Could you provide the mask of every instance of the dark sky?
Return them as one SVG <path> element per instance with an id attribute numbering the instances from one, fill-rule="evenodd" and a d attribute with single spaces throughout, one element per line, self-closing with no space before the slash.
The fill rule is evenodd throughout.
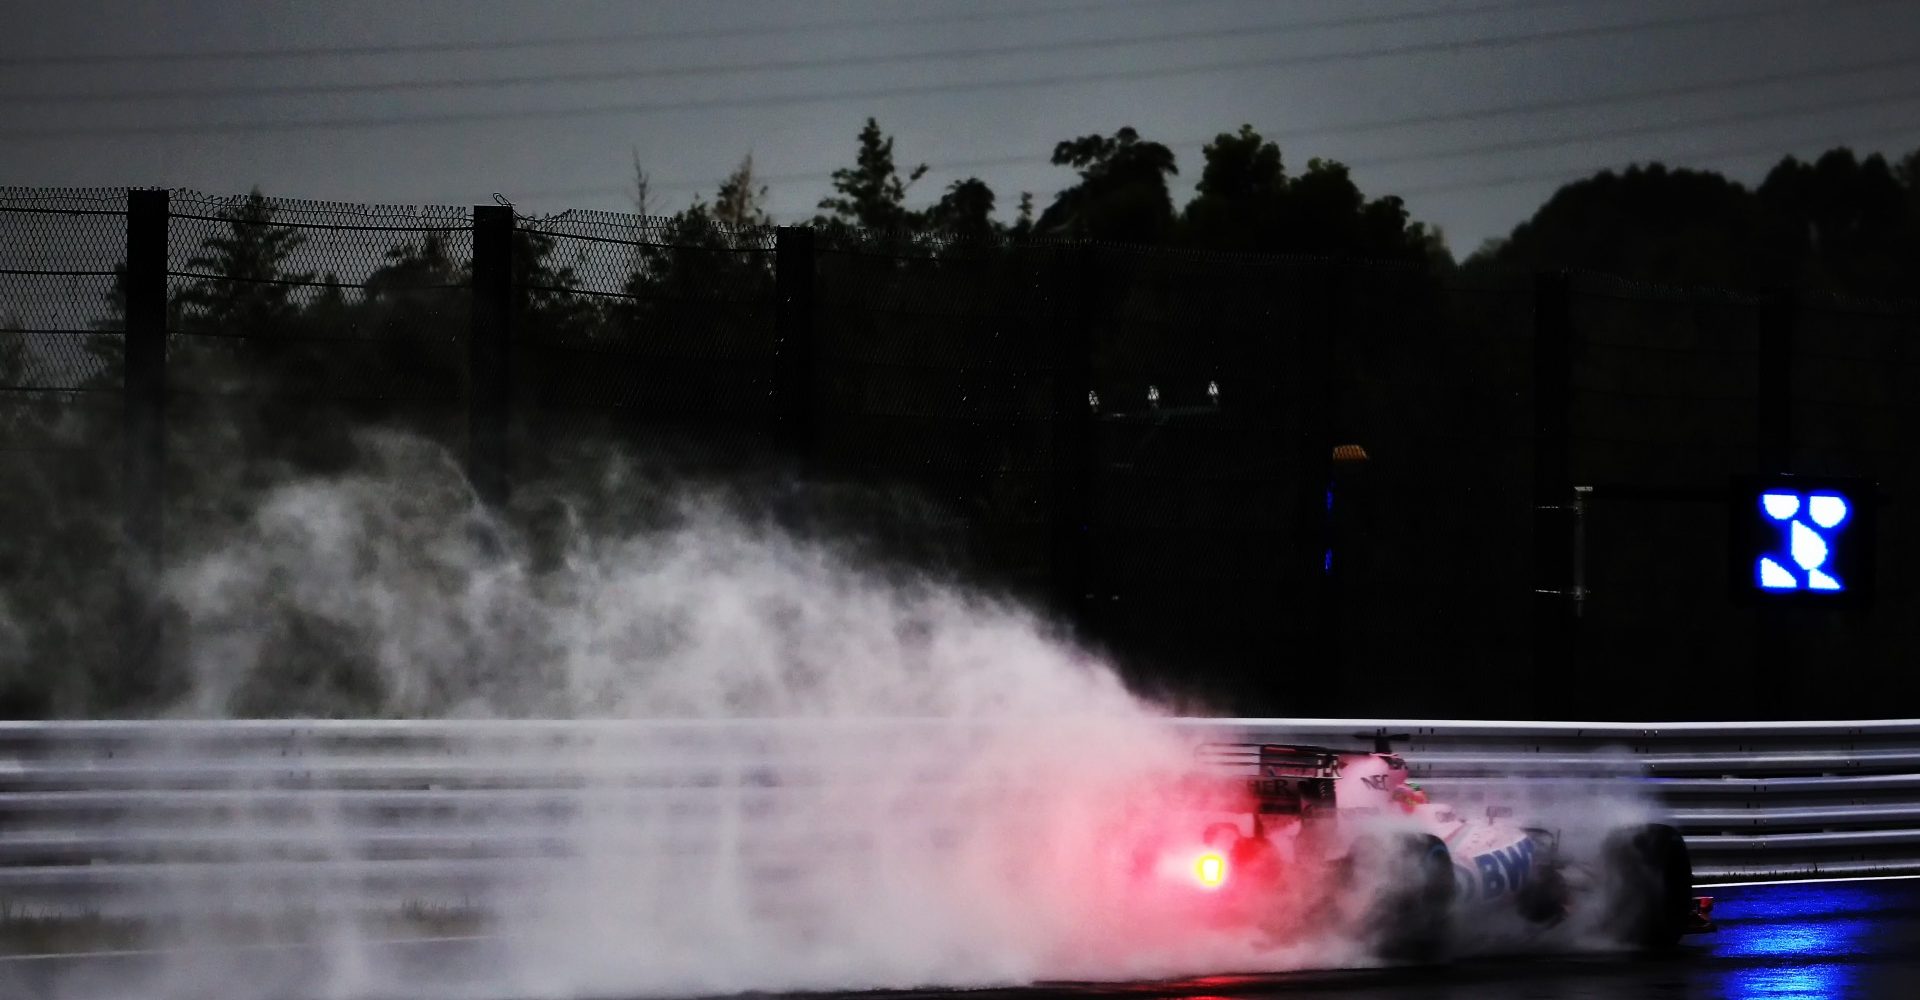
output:
<path id="1" fill-rule="evenodd" d="M 1055 141 L 1130 124 L 1180 155 L 1177 200 L 1189 196 L 1206 138 L 1245 122 L 1278 139 L 1290 168 L 1320 156 L 1347 161 L 1368 194 L 1399 193 L 1462 254 L 1524 218 L 1560 183 L 1598 168 L 1654 159 L 1721 170 L 1750 183 L 1783 154 L 1811 155 L 1838 143 L 1896 154 L 1920 145 L 1920 2 L 1909 0 L 1462 0 L 1314 3 L 1303 0 L 688 0 L 681 2 L 154 0 L 0 0 L 0 183 L 41 186 L 154 185 L 356 201 L 472 204 L 502 193 L 525 211 L 632 207 L 632 149 L 653 177 L 653 210 L 680 209 L 751 152 L 782 222 L 809 216 L 868 114 L 896 137 L 900 160 L 932 167 L 909 197 L 924 204 L 955 179 L 976 173 L 996 189 L 1006 217 L 1023 190 L 1045 200 L 1072 176 L 1046 160 Z"/>

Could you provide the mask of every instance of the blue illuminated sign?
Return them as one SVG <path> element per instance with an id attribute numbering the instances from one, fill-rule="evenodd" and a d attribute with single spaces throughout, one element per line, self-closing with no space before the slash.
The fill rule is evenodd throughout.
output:
<path id="1" fill-rule="evenodd" d="M 1872 507 L 1874 488 L 1872 483 L 1781 476 L 1740 480 L 1734 491 L 1734 587 L 1752 596 L 1793 598 L 1818 603 L 1861 598 L 1871 589 L 1873 564 Z"/>
<path id="2" fill-rule="evenodd" d="M 1755 564 L 1756 581 L 1761 588 L 1772 590 L 1806 589 L 1825 591 L 1844 591 L 1846 586 L 1833 572 L 1833 543 L 1842 532 L 1850 507 L 1844 497 L 1829 493 L 1804 494 L 1770 490 L 1760 496 L 1760 504 L 1766 516 L 1781 526 L 1784 550 L 1759 555 Z"/>

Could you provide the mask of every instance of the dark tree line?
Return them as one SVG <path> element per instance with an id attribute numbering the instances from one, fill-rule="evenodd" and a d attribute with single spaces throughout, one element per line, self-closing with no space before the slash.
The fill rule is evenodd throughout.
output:
<path id="1" fill-rule="evenodd" d="M 1920 267 L 1920 149 L 1893 160 L 1836 147 L 1810 162 L 1787 156 L 1753 189 L 1713 172 L 1646 164 L 1566 184 L 1506 238 L 1492 241 L 1459 263 L 1472 272 L 1571 268 L 1672 285 L 1708 285 L 1753 291 L 1785 287 L 1866 296 L 1911 297 Z M 1012 222 L 997 218 L 997 193 L 977 176 L 954 181 L 925 209 L 908 208 L 907 191 L 928 169 L 923 164 L 902 171 L 896 163 L 893 140 L 870 118 L 858 136 L 856 163 L 833 173 L 834 195 L 822 200 L 814 224 L 886 231 L 928 231 L 970 239 L 1031 236 L 1223 250 L 1419 262 L 1447 271 L 1455 264 L 1439 230 L 1411 219 L 1402 198 L 1366 196 L 1339 162 L 1311 158 L 1302 172 L 1288 173 L 1280 148 L 1246 124 L 1206 144 L 1192 198 L 1178 207 L 1172 190 L 1180 171 L 1173 151 L 1125 126 L 1109 136 L 1094 133 L 1057 143 L 1050 161 L 1075 172 L 1076 180 L 1036 213 L 1031 195 L 1023 194 Z"/>
<path id="2" fill-rule="evenodd" d="M 821 201 L 814 225 L 895 232 L 926 231 L 967 239 L 1036 237 L 1208 249 L 1400 260 L 1447 259 L 1439 232 L 1412 220 L 1397 197 L 1366 198 L 1341 164 L 1314 158 L 1301 173 L 1289 175 L 1278 147 L 1248 126 L 1219 135 L 1205 147 L 1196 196 L 1181 209 L 1175 206 L 1172 183 L 1180 173 L 1173 151 L 1125 126 L 1110 135 L 1090 134 L 1057 143 L 1050 162 L 1073 171 L 1077 179 L 1037 213 L 1031 195 L 1022 193 L 1012 222 L 997 219 L 998 196 L 977 176 L 953 181 L 928 208 L 908 208 L 907 189 L 928 170 L 924 163 L 902 171 L 895 160 L 894 140 L 869 118 L 858 136 L 856 163 L 833 173 L 834 194 Z"/>
<path id="3" fill-rule="evenodd" d="M 1752 190 L 1713 172 L 1648 165 L 1598 175 L 1565 186 L 1508 237 L 1481 249 L 1465 262 L 1467 269 L 1569 266 L 1673 285 L 1702 284 L 1746 290 L 1786 288 L 1880 297 L 1913 297 L 1920 268 L 1920 149 L 1892 163 L 1878 153 L 1863 157 L 1841 147 L 1808 162 L 1788 156 Z"/>

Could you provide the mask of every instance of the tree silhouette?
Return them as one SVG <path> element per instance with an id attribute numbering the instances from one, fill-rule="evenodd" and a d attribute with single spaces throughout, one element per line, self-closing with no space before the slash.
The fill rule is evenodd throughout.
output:
<path id="1" fill-rule="evenodd" d="M 198 253 L 186 262 L 187 271 L 202 275 L 177 294 L 184 318 L 194 326 L 215 329 L 226 335 L 268 336 L 291 328 L 299 318 L 301 308 L 291 293 L 299 284 L 315 280 L 314 272 L 292 271 L 287 265 L 306 239 L 300 232 L 274 223 L 277 212 L 274 203 L 255 189 L 244 198 L 219 212 L 222 228 L 203 239 Z"/>
<path id="2" fill-rule="evenodd" d="M 1111 138 L 1093 134 L 1057 143 L 1051 158 L 1052 164 L 1073 167 L 1080 175 L 1080 182 L 1062 191 L 1035 222 L 1036 234 L 1121 242 L 1165 243 L 1173 230 L 1174 214 L 1166 179 L 1178 172 L 1172 151 L 1162 144 L 1143 141 L 1131 126 L 1119 128 Z"/>
<path id="3" fill-rule="evenodd" d="M 456 264 L 449 253 L 445 236 L 439 231 L 428 231 L 417 241 L 409 240 L 391 247 L 383 254 L 384 264 L 370 273 L 363 285 L 367 298 L 375 300 L 405 295 L 410 292 L 465 284 L 471 278 L 468 265 Z"/>
<path id="4" fill-rule="evenodd" d="M 1255 249 L 1280 233 L 1280 203 L 1286 191 L 1286 178 L 1279 146 L 1265 140 L 1249 126 L 1243 124 L 1237 133 L 1221 133 L 1202 150 L 1205 161 L 1197 188 L 1198 195 L 1184 209 L 1190 242 L 1225 249 Z"/>
<path id="5" fill-rule="evenodd" d="M 826 214 L 816 215 L 815 225 L 844 227 L 855 226 L 872 231 L 896 232 L 915 229 L 922 217 L 904 207 L 906 190 L 927 171 L 926 164 L 915 165 L 903 179 L 895 163 L 893 138 L 884 134 L 873 117 L 868 117 L 859 135 L 859 146 L 855 167 L 836 169 L 831 177 L 835 195 L 821 200 L 817 207 Z"/>
<path id="6" fill-rule="evenodd" d="M 1528 220 L 1516 227 L 1508 238 L 1482 248 L 1467 261 L 1469 269 L 1531 269 L 1564 267 L 1594 270 L 1632 279 L 1668 283 L 1750 287 L 1768 282 L 1770 270 L 1753 253 L 1763 230 L 1757 204 L 1743 187 L 1714 172 L 1651 165 L 1631 167 L 1622 172 L 1603 171 L 1593 177 L 1563 186 Z"/>
<path id="7" fill-rule="evenodd" d="M 1913 276 L 1920 271 L 1920 212 L 1916 212 L 1912 189 L 1878 153 L 1859 160 L 1849 148 L 1832 149 L 1810 164 L 1788 156 L 1772 169 L 1755 194 L 1767 226 L 1768 278 L 1778 283 L 1863 295 L 1912 295 Z"/>
<path id="8" fill-rule="evenodd" d="M 714 220 L 728 227 L 741 228 L 769 225 L 770 218 L 764 207 L 768 188 L 763 184 L 756 184 L 752 154 L 745 155 L 735 169 L 721 183 L 710 213 Z"/>
<path id="9" fill-rule="evenodd" d="M 1910 212 L 1920 216 L 1920 148 L 1916 148 L 1901 159 L 1895 169 L 1897 176 L 1905 190 Z"/>
<path id="10" fill-rule="evenodd" d="M 1920 268 L 1920 204 L 1913 181 L 1917 154 L 1910 154 L 1896 167 L 1877 154 L 1863 159 L 1844 148 L 1829 151 L 1810 163 L 1788 157 L 1776 165 L 1756 191 L 1713 172 L 1668 168 L 1657 163 L 1602 173 L 1564 186 L 1504 241 L 1493 242 L 1467 261 L 1471 269 L 1583 268 L 1635 279 L 1679 285 L 1713 285 L 1754 291 L 1791 286 L 1809 290 L 1898 297 L 1913 295 L 1912 275 Z"/>
<path id="11" fill-rule="evenodd" d="M 979 241 L 997 234 L 1003 230 L 993 219 L 995 196 L 991 188 L 983 181 L 973 176 L 952 183 L 937 203 L 928 210 L 925 223 L 929 229 L 967 240 Z"/>
<path id="12" fill-rule="evenodd" d="M 1393 196 L 1367 200 L 1342 163 L 1312 159 L 1303 175 L 1288 177 L 1278 145 L 1264 139 L 1249 126 L 1243 125 L 1236 133 L 1222 133 L 1204 148 L 1205 161 L 1196 196 L 1183 211 L 1184 241 L 1193 246 L 1214 249 L 1324 255 L 1393 260 L 1450 260 L 1436 232 L 1410 221 L 1402 200 Z"/>

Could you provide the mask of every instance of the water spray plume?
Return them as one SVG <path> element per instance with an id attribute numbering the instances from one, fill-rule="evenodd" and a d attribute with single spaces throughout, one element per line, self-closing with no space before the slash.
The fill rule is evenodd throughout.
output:
<path id="1" fill-rule="evenodd" d="M 206 745 L 154 746 L 138 752 L 191 771 L 229 804 L 166 832 L 223 864 L 168 866 L 139 909 L 174 914 L 174 944 L 231 945 L 228 928 L 298 902 L 319 924 L 323 991 L 337 1000 L 410 993 L 486 998 L 684 995 L 932 986 L 982 987 L 1058 979 L 1119 980 L 1369 962 L 1365 946 L 1312 928 L 1290 938 L 1198 920 L 1190 904 L 1233 874 L 1187 782 L 1195 748 L 1160 708 L 1129 693 L 1114 671 L 1022 605 L 860 554 L 839 539 L 795 534 L 723 490 L 645 490 L 662 478 L 620 468 L 595 490 L 520 488 L 514 510 L 485 509 L 446 453 L 412 438 L 369 437 L 356 472 L 276 486 L 259 495 L 242 523 L 184 539 L 165 591 L 188 684 L 173 713 L 182 716 L 543 718 L 538 730 L 502 728 L 433 743 L 433 767 L 495 794 L 396 819 L 378 800 L 382 785 L 348 787 L 318 771 L 277 778 L 270 754 L 244 744 L 213 760 Z M 311 859 L 313 871 L 375 869 L 415 844 L 469 842 L 484 833 L 539 848 L 424 900 L 373 888 L 379 879 L 304 875 L 271 884 L 223 874 Z M 429 971 L 393 965 L 365 918 L 396 906 L 477 913 L 476 941 Z M 270 954 L 219 960 L 202 949 L 169 966 L 164 991 L 147 975 L 128 994 L 242 1000 L 289 993 L 285 978 L 258 974 Z"/>

